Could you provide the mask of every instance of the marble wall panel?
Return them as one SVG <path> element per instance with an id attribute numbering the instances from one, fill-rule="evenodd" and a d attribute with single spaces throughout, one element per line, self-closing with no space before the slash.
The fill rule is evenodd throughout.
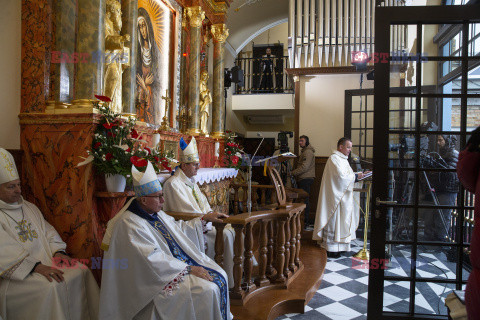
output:
<path id="1" fill-rule="evenodd" d="M 50 90 L 50 69 L 51 53 L 53 46 L 54 33 L 53 29 L 55 17 L 53 13 L 53 0 L 22 0 L 22 48 L 21 53 L 22 57 L 21 68 L 21 112 L 43 112 L 45 109 L 46 101 L 49 100 Z"/>

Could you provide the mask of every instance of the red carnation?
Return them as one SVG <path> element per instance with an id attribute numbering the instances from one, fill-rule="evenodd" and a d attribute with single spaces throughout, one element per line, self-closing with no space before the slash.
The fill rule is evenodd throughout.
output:
<path id="1" fill-rule="evenodd" d="M 114 156 L 110 153 L 108 153 L 105 155 L 105 159 L 108 161 L 112 159 L 113 157 Z"/>
<path id="2" fill-rule="evenodd" d="M 131 148 L 130 147 L 126 149 L 126 152 L 131 152 Z"/>
<path id="3" fill-rule="evenodd" d="M 159 162 L 159 158 L 156 156 L 154 156 L 155 161 L 158 162 Z"/>
<path id="4" fill-rule="evenodd" d="M 106 129 L 110 129 L 117 125 L 118 124 L 112 123 L 104 123 L 103 125 Z"/>
<path id="5" fill-rule="evenodd" d="M 107 136 L 112 137 L 112 138 L 116 136 L 113 132 L 109 131 L 108 133 L 107 131 Z"/>
<path id="6" fill-rule="evenodd" d="M 145 148 L 143 149 L 147 151 L 150 156 L 151 153 L 151 149 L 147 147 L 143 147 Z"/>
<path id="7" fill-rule="evenodd" d="M 133 139 L 137 139 L 139 135 L 138 136 L 138 132 L 134 129 L 132 129 L 131 132 L 131 136 Z"/>
<path id="8" fill-rule="evenodd" d="M 110 102 L 112 101 L 109 97 L 101 95 L 95 95 L 96 98 L 104 102 Z"/>
<path id="9" fill-rule="evenodd" d="M 231 151 L 229 149 L 226 153 L 230 155 L 231 153 Z"/>
<path id="10" fill-rule="evenodd" d="M 96 142 L 94 145 L 94 149 L 98 149 L 101 145 L 101 142 Z"/>
<path id="11" fill-rule="evenodd" d="M 234 156 L 231 158 L 232 164 L 237 165 L 238 161 L 239 161 L 239 157 L 235 156 Z"/>

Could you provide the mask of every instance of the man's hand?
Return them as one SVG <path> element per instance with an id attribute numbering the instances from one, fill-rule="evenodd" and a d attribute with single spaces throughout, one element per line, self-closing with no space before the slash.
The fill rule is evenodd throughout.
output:
<path id="1" fill-rule="evenodd" d="M 359 180 L 362 179 L 372 171 L 366 171 L 362 173 L 358 173 L 357 175 L 357 179 Z"/>
<path id="2" fill-rule="evenodd" d="M 212 212 L 208 213 L 203 216 L 203 220 L 207 221 L 208 222 L 222 222 L 221 218 L 228 218 L 229 216 L 225 214 L 216 212 Z"/>
<path id="3" fill-rule="evenodd" d="M 53 255 L 55 265 L 59 267 L 65 265 L 68 267 L 74 266 L 77 264 L 77 260 L 70 257 L 62 253 L 58 252 Z"/>
<path id="4" fill-rule="evenodd" d="M 33 271 L 42 275 L 47 278 L 48 282 L 52 282 L 52 278 L 53 279 L 58 282 L 63 282 L 64 280 L 63 275 L 63 271 L 47 266 L 43 264 L 38 264 Z"/>
<path id="5" fill-rule="evenodd" d="M 202 268 L 204 267 L 196 266 L 190 266 L 191 270 L 190 272 L 191 274 L 208 281 L 213 281 L 213 279 L 206 269 Z"/>

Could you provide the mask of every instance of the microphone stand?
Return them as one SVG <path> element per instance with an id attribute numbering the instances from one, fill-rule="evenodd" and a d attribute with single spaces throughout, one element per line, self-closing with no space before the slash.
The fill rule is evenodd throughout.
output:
<path id="1" fill-rule="evenodd" d="M 248 213 L 252 213 L 252 201 L 251 196 L 252 192 L 251 188 L 252 182 L 252 161 L 257 153 L 260 147 L 264 140 L 263 136 L 262 139 L 256 150 L 254 154 L 251 158 L 245 153 L 244 153 L 247 157 L 249 161 L 248 169 L 247 182 L 248 186 L 247 197 L 247 209 Z"/>

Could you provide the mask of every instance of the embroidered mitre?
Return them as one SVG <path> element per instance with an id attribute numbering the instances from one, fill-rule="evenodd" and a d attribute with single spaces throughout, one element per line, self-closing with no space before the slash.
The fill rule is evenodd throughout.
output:
<path id="1" fill-rule="evenodd" d="M 187 145 L 185 141 L 181 137 L 180 144 L 180 162 L 183 163 L 188 163 L 199 162 L 199 157 L 197 145 L 196 141 L 194 137 L 193 136 L 189 144 Z"/>
<path id="2" fill-rule="evenodd" d="M 152 164 L 149 161 L 147 167 L 144 173 L 141 172 L 136 169 L 135 166 L 132 166 L 132 173 L 134 188 L 135 193 L 136 197 L 140 197 L 144 196 L 161 191 L 162 188 L 155 171 Z"/>
<path id="3" fill-rule="evenodd" d="M 15 180 L 19 179 L 19 175 L 15 164 L 13 156 L 6 150 L 2 148 L 0 148 L 0 184 L 6 183 Z"/>

